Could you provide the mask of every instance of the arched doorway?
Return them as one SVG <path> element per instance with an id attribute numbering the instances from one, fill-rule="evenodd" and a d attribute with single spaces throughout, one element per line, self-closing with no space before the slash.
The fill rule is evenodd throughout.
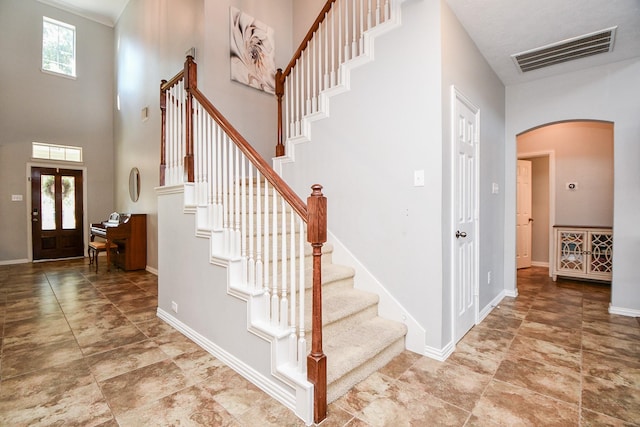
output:
<path id="1" fill-rule="evenodd" d="M 533 266 L 548 266 L 550 276 L 553 265 L 553 225 L 592 226 L 613 226 L 613 181 L 614 173 L 613 150 L 613 123 L 608 121 L 579 120 L 550 123 L 530 129 L 517 135 L 517 159 L 532 159 L 532 192 L 531 259 Z"/>

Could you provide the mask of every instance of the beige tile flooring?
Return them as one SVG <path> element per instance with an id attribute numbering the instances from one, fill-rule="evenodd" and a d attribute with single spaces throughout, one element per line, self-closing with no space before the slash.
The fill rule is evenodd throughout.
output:
<path id="1" fill-rule="evenodd" d="M 0 363 L 0 426 L 82 425 L 123 426 L 296 426 L 303 425 L 292 413 L 156 317 L 157 278 L 148 272 L 92 272 L 85 259 L 0 267 L 0 321 L 2 356 Z M 640 322 L 635 318 L 607 314 L 610 288 L 606 285 L 564 280 L 550 281 L 545 269 L 533 268 L 518 272 L 519 298 L 505 298 L 483 322 L 466 334 L 446 362 L 440 362 L 406 351 L 329 407 L 329 416 L 322 426 L 624 426 L 640 424 Z"/>

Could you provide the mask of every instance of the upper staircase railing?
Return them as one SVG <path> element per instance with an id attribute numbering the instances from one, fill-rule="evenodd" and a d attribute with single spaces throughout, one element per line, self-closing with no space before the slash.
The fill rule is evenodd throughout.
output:
<path id="1" fill-rule="evenodd" d="M 285 152 L 284 142 L 289 139 L 302 136 L 303 130 L 302 119 L 319 111 L 322 107 L 320 103 L 320 93 L 346 83 L 343 80 L 344 76 L 340 73 L 341 65 L 362 55 L 366 48 L 366 32 L 391 19 L 391 0 L 328 0 L 285 69 L 278 69 L 276 75 L 276 94 L 278 106 L 278 118 L 276 156 L 283 156 Z"/>
<path id="2" fill-rule="evenodd" d="M 317 424 L 326 417 L 327 403 L 326 357 L 322 348 L 322 322 L 321 265 L 322 248 L 327 236 L 326 198 L 322 194 L 320 185 L 314 185 L 306 204 L 296 194 L 198 89 L 196 64 L 190 56 L 185 61 L 184 69 L 169 81 L 163 80 L 160 89 L 160 103 L 162 116 L 160 186 L 180 185 L 193 182 L 193 199 L 198 211 L 198 230 L 210 230 L 218 236 L 217 244 L 211 243 L 215 255 L 240 264 L 238 285 L 247 294 L 264 295 L 265 304 L 255 323 L 257 327 L 276 336 L 288 337 L 285 371 L 303 375 L 314 387 L 314 420 Z M 312 248 L 312 351 L 306 355 L 305 318 L 305 235 Z"/>

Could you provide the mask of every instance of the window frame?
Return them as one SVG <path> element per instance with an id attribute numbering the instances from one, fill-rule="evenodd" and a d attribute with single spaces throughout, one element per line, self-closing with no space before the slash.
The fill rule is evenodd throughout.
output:
<path id="1" fill-rule="evenodd" d="M 71 146 L 32 141 L 32 149 L 31 156 L 32 160 L 47 160 L 59 162 L 66 162 L 76 164 L 83 164 L 83 151 L 82 147 L 76 146 Z M 38 153 L 43 153 L 47 150 L 47 156 L 43 155 L 37 155 Z M 52 156 L 52 149 L 55 153 Z M 39 151 L 35 149 L 39 147 Z M 73 154 L 77 154 L 77 157 Z"/>
<path id="2" fill-rule="evenodd" d="M 68 78 L 75 79 L 77 78 L 77 49 L 76 45 L 77 33 L 75 26 L 43 15 L 42 26 L 42 38 L 41 71 L 47 73 Z M 73 39 L 70 64 L 71 68 L 71 73 L 67 73 L 61 70 L 60 66 L 58 70 L 54 69 L 46 68 L 45 63 L 45 25 L 52 25 L 57 27 L 59 32 L 60 29 L 71 30 Z M 58 57 L 59 58 L 61 52 L 59 40 L 58 40 L 55 50 Z M 59 61 L 56 61 L 55 64 L 63 64 Z M 62 53 L 66 53 L 63 50 Z"/>

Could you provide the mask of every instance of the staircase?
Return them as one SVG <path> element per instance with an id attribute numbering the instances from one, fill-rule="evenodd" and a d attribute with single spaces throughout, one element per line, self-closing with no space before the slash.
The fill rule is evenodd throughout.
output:
<path id="1" fill-rule="evenodd" d="M 327 406 L 405 349 L 406 325 L 378 317 L 378 295 L 354 288 L 354 268 L 332 263 L 333 245 L 326 243 L 326 201 L 319 185 L 314 185 L 306 205 L 282 180 L 197 88 L 196 64 L 188 56 L 184 70 L 162 85 L 161 107 L 163 118 L 158 216 L 159 244 L 159 316 L 297 413 L 308 424 L 324 420 Z M 349 69 L 371 60 L 373 36 L 399 24 L 399 3 L 382 0 L 329 0 L 285 73 L 278 72 L 276 90 L 286 131 L 279 130 L 287 145 L 280 139 L 276 150 L 284 161 L 292 161 L 294 143 L 310 140 L 310 121 L 326 116 L 329 96 L 349 89 Z M 246 325 L 229 324 L 221 312 L 239 309 L 229 296 L 245 301 Z M 316 73 L 297 69 L 305 63 L 320 71 L 316 83 L 303 83 L 299 78 Z M 331 38 L 326 31 L 337 24 L 343 29 L 335 42 L 326 42 L 324 52 L 318 46 Z M 194 248 L 208 247 L 208 260 L 215 270 L 206 267 Z M 218 277 L 226 277 L 226 298 L 220 295 Z M 335 53 L 334 45 L 342 44 L 344 35 L 348 52 Z M 176 300 L 190 309 L 179 315 Z M 307 87 L 290 93 L 283 88 Z M 209 297 L 215 308 L 203 303 Z"/>

